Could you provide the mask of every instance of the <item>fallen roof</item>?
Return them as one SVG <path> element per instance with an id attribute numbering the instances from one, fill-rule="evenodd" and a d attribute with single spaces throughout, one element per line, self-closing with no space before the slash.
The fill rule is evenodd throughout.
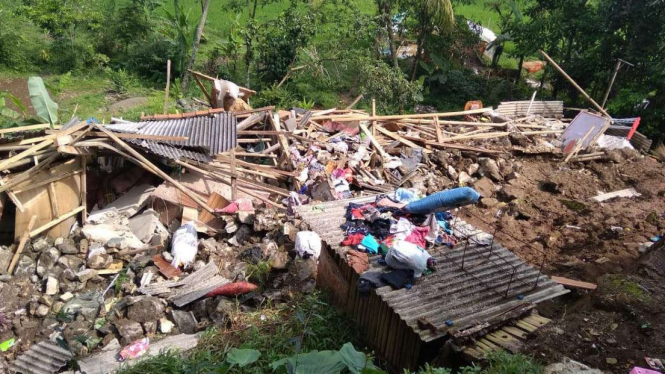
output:
<path id="1" fill-rule="evenodd" d="M 492 247 L 475 244 L 464 245 L 458 245 L 454 249 L 438 246 L 428 251 L 437 260 L 437 271 L 430 275 L 421 277 L 410 290 L 404 289 L 394 290 L 389 286 L 380 288 L 375 291 L 387 305 L 392 308 L 423 341 L 428 342 L 444 336 L 447 331 L 452 330 L 445 321 L 453 321 L 455 330 L 463 330 L 486 322 L 498 314 L 524 303 L 538 303 L 570 292 L 527 264 L 508 249 L 495 242 Z M 373 201 L 375 196 L 300 206 L 295 210 L 311 228 L 321 236 L 322 240 L 346 260 L 345 252 L 352 248 L 340 245 L 345 233 L 338 227 L 345 222 L 346 208 L 350 202 L 360 203 Z M 440 332 L 435 334 L 418 326 L 417 319 L 426 317 Z M 378 264 L 379 255 L 370 258 L 370 271 L 388 270 L 386 266 Z M 489 235 L 456 218 L 456 226 L 466 226 L 474 234 Z M 464 257 L 464 270 L 461 264 Z"/>
<path id="2" fill-rule="evenodd" d="M 57 371 L 64 366 L 67 362 L 73 358 L 72 353 L 62 348 L 57 346 L 49 341 L 43 341 L 32 346 L 30 350 L 18 357 L 18 359 L 12 363 L 10 370 L 19 373 L 42 374 L 51 374 Z"/>

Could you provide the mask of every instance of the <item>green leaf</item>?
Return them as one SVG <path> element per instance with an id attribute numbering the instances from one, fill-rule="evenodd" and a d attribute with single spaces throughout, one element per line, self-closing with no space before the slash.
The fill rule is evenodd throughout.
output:
<path id="1" fill-rule="evenodd" d="M 352 374 L 360 374 L 366 368 L 371 369 L 375 368 L 373 364 L 367 357 L 365 353 L 356 351 L 352 344 L 353 343 L 345 343 L 339 352 L 342 360 Z"/>
<path id="2" fill-rule="evenodd" d="M 31 102 L 36 111 L 39 118 L 50 123 L 52 127 L 58 120 L 57 116 L 58 106 L 55 102 L 53 102 L 47 90 L 41 77 L 30 77 L 28 81 L 28 86 Z"/>
<path id="3" fill-rule="evenodd" d="M 251 349 L 240 349 L 232 348 L 227 355 L 226 360 L 229 364 L 233 365 L 237 365 L 242 368 L 257 361 L 262 354 L 257 350 Z"/>
<path id="4" fill-rule="evenodd" d="M 313 351 L 308 353 L 296 355 L 291 357 L 274 362 L 269 366 L 274 370 L 284 366 L 290 374 L 339 374 L 346 366 L 342 360 L 340 353 L 337 351 Z"/>

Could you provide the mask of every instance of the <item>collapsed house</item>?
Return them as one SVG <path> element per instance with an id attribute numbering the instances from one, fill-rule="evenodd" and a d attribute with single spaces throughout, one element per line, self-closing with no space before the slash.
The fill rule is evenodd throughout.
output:
<path id="1" fill-rule="evenodd" d="M 542 272 L 542 265 L 527 264 L 488 234 L 462 221 L 461 212 L 453 212 L 426 229 L 433 240 L 418 238 L 419 247 L 437 262 L 436 271 L 395 284 L 380 282 L 358 291 L 362 279 L 378 279 L 395 271 L 383 261 L 387 253 L 369 249 L 362 240 L 391 249 L 385 237 L 375 240 L 376 228 L 366 230 L 358 243 L 343 244 L 351 231 L 342 229 L 351 203 L 376 208 L 377 195 L 391 195 L 405 187 L 423 197 L 458 186 L 473 186 L 483 197 L 479 203 L 494 209 L 498 203 L 483 186 L 489 181 L 518 179 L 518 173 L 507 153 L 550 154 L 567 163 L 612 158 L 611 151 L 632 146 L 621 138 L 604 138 L 612 119 L 583 110 L 572 121 L 564 119 L 562 102 L 505 102 L 496 110 L 482 107 L 458 112 L 385 115 L 350 108 L 321 110 L 257 108 L 225 103 L 213 90 L 209 93 L 195 75 L 214 108 L 190 113 L 146 115 L 138 123 L 115 118 L 110 125 L 74 119 L 61 127 L 38 125 L 2 130 L 1 190 L 3 241 L 18 243 L 0 250 L 1 294 L 17 293 L 0 310 L 0 337 L 0 341 L 20 340 L 8 354 L 15 372 L 30 372 L 43 356 L 42 372 L 56 372 L 70 356 L 39 354 L 56 346 L 32 341 L 65 340 L 88 369 L 104 367 L 99 361 L 83 359 L 101 346 L 117 355 L 121 347 L 158 333 L 194 333 L 210 325 L 223 325 L 233 296 L 256 307 L 267 299 L 280 297 L 280 287 L 309 291 L 317 281 L 359 325 L 370 345 L 395 370 L 415 368 L 434 359 L 445 361 L 450 348 L 476 358 L 495 347 L 514 349 L 529 331 L 548 321 L 531 313 L 537 303 L 568 292 Z M 265 260 L 278 274 L 265 290 L 224 288 L 247 280 L 247 267 Z M 185 268 L 174 254 L 177 234 L 192 239 Z M 401 216 L 383 213 L 384 230 L 391 230 Z M 412 233 L 423 224 L 406 217 Z M 299 234 L 307 233 L 308 240 L 299 243 Z"/>

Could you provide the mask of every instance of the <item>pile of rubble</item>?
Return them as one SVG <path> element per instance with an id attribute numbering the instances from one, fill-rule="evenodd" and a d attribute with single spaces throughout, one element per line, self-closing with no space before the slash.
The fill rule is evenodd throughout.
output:
<path id="1" fill-rule="evenodd" d="M 318 201 L 329 201 L 367 194 L 393 193 L 398 187 L 408 187 L 427 195 L 453 187 L 472 186 L 482 195 L 481 206 L 497 206 L 494 183 L 506 183 L 501 192 L 517 199 L 523 191 L 510 181 L 518 179 L 521 164 L 513 159 L 513 153 L 554 154 L 568 162 L 577 160 L 574 154 L 593 145 L 604 130 L 605 121 L 575 131 L 577 118 L 569 124 L 560 113 L 548 118 L 535 114 L 513 118 L 478 105 L 461 112 L 381 116 L 360 110 L 348 109 L 274 111 L 274 107 L 229 111 L 219 108 L 190 113 L 144 116 L 139 123 L 114 119 L 110 125 L 74 120 L 54 130 L 43 124 L 4 130 L 0 170 L 7 171 L 0 184 L 3 237 L 18 244 L 0 248 L 0 339 L 4 360 L 13 361 L 36 341 L 50 340 L 66 346 L 80 358 L 98 349 L 115 350 L 142 338 L 177 333 L 194 333 L 212 325 L 224 326 L 238 309 L 258 307 L 267 299 L 289 298 L 292 292 L 314 289 L 317 258 L 297 255 L 294 249 L 300 224 L 292 217 L 293 206 Z M 182 256 L 175 236 L 188 234 L 193 250 Z"/>

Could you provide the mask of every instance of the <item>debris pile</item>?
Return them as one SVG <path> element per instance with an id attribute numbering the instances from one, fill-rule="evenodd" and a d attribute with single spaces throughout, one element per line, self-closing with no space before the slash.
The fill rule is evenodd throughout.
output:
<path id="1" fill-rule="evenodd" d="M 350 220 L 346 239 L 370 254 L 385 249 L 387 263 L 395 268 L 416 258 L 414 247 L 426 248 L 425 241 L 454 245 L 455 238 L 446 229 L 446 214 L 437 214 L 429 232 L 415 232 L 412 220 L 438 209 L 479 202 L 479 210 L 496 210 L 518 219 L 536 217 L 537 206 L 526 205 L 525 165 L 517 156 L 550 157 L 547 162 L 576 165 L 593 160 L 638 160 L 639 154 L 628 147 L 603 151 L 592 148 L 607 126 L 606 119 L 584 112 L 570 123 L 559 115 L 559 105 L 534 105 L 536 113 L 514 118 L 476 103 L 476 108 L 458 112 L 393 115 L 378 115 L 355 109 L 302 110 L 251 109 L 246 105 L 227 105 L 223 87 L 207 95 L 212 109 L 189 113 L 143 116 L 138 123 L 115 118 L 109 125 L 75 119 L 58 128 L 36 125 L 2 131 L 0 170 L 6 171 L 0 182 L 1 238 L 18 244 L 0 247 L 0 341 L 3 352 L 0 367 L 29 351 L 33 342 L 48 340 L 65 346 L 79 358 L 99 349 L 115 350 L 128 359 L 140 355 L 153 337 L 179 333 L 192 334 L 212 325 L 225 326 L 234 313 L 313 289 L 321 243 L 317 235 L 300 229 L 301 223 L 292 216 L 294 206 L 370 194 L 389 194 L 393 201 L 377 201 L 377 205 L 353 207 L 361 222 L 389 221 L 386 227 L 362 230 Z M 434 267 L 428 256 L 420 256 L 414 278 Z M 463 191 L 475 194 L 462 202 L 438 195 Z M 378 234 L 384 229 L 401 239 L 398 244 L 386 243 Z M 545 181 L 541 188 L 556 194 L 562 186 Z M 523 106 L 503 105 L 504 111 L 523 112 Z M 409 213 L 408 219 L 394 212 L 403 208 Z M 358 256 L 358 266 L 363 268 L 364 256 Z M 586 147 L 590 154 L 576 155 Z"/>

